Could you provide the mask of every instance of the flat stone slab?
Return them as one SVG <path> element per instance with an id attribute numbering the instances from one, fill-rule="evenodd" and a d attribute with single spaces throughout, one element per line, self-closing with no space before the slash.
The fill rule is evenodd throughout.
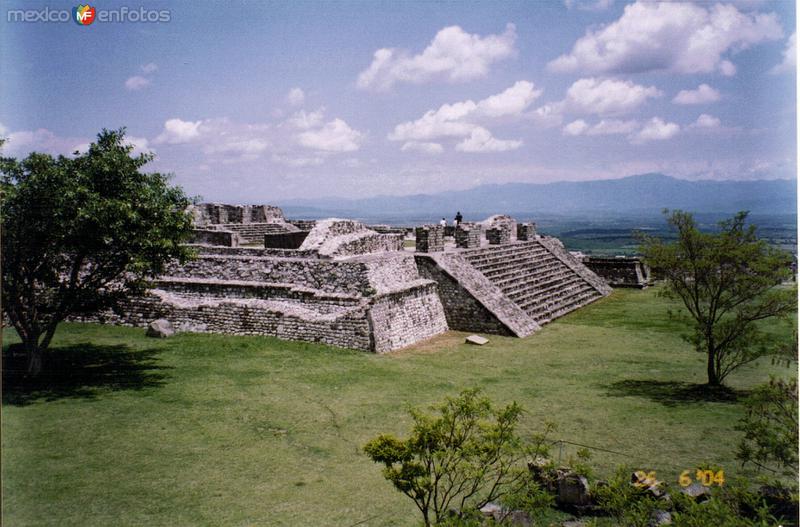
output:
<path id="1" fill-rule="evenodd" d="M 171 323 L 165 319 L 157 319 L 150 323 L 146 332 L 146 336 L 157 338 L 167 338 L 174 335 L 175 331 Z"/>
<path id="2" fill-rule="evenodd" d="M 486 344 L 490 341 L 486 338 L 482 337 L 478 335 L 472 335 L 465 338 L 465 343 L 470 344 L 477 345 L 481 346 Z"/>

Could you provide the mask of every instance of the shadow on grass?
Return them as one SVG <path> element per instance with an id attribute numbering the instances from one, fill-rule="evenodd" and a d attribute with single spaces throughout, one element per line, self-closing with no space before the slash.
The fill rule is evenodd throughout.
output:
<path id="1" fill-rule="evenodd" d="M 676 406 L 688 403 L 708 402 L 731 403 L 736 403 L 742 398 L 747 396 L 749 392 L 742 390 L 737 390 L 726 387 L 719 387 L 711 388 L 707 385 L 672 381 L 644 380 L 625 380 L 602 386 L 606 389 L 606 395 L 614 397 L 642 397 L 667 406 Z"/>
<path id="2" fill-rule="evenodd" d="M 162 385 L 166 376 L 164 372 L 168 368 L 158 365 L 157 356 L 160 350 L 152 349 L 135 351 L 125 345 L 101 346 L 85 343 L 75 345 L 52 348 L 46 356 L 41 374 L 35 379 L 26 378 L 27 356 L 3 350 L 3 372 L 2 401 L 4 405 L 22 406 L 40 400 L 50 401 L 66 398 L 96 398 L 101 390 L 139 390 Z"/>

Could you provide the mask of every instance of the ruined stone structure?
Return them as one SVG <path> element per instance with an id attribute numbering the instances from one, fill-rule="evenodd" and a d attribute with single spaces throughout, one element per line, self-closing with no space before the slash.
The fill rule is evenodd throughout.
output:
<path id="1" fill-rule="evenodd" d="M 425 253 L 443 251 L 444 249 L 444 227 L 440 225 L 427 225 L 415 228 L 416 240 L 416 251 Z"/>
<path id="2" fill-rule="evenodd" d="M 545 323 L 609 294 L 611 290 L 604 281 L 568 253 L 558 239 L 539 236 L 535 240 L 520 241 L 471 249 L 416 256 L 421 275 L 436 280 L 450 329 L 467 331 L 479 331 L 524 337 L 536 331 Z"/>
<path id="3" fill-rule="evenodd" d="M 480 247 L 481 235 L 481 226 L 473 223 L 462 223 L 455 228 L 455 239 L 456 247 L 465 249 L 472 248 L 476 248 Z"/>
<path id="4" fill-rule="evenodd" d="M 190 207 L 196 229 L 196 241 L 209 236 L 201 231 L 220 231 L 238 234 L 240 243 L 263 243 L 265 233 L 275 233 L 294 232 L 300 230 L 297 226 L 286 221 L 280 208 L 267 205 L 234 205 L 215 203 L 202 203 Z M 229 246 L 238 246 L 239 242 Z"/>
<path id="5" fill-rule="evenodd" d="M 269 335 L 291 340 L 303 340 L 380 353 L 398 349 L 446 331 L 447 325 L 435 282 L 420 277 L 412 254 L 401 251 L 402 236 L 377 234 L 358 222 L 333 219 L 317 222 L 298 250 L 237 247 L 196 246 L 198 256 L 184 264 L 174 263 L 155 283 L 155 287 L 145 296 L 129 300 L 123 307 L 123 318 L 108 311 L 97 315 L 93 319 L 145 327 L 153 319 L 167 319 L 180 331 L 209 332 L 245 335 Z"/>
<path id="6" fill-rule="evenodd" d="M 92 319 L 145 327 L 155 319 L 166 319 L 179 331 L 209 332 L 251 335 L 270 335 L 285 339 L 310 341 L 380 353 L 402 348 L 450 329 L 523 337 L 533 334 L 545 323 L 610 293 L 609 285 L 567 252 L 557 239 L 537 235 L 533 224 L 518 224 L 509 216 L 494 216 L 479 224 L 462 224 L 446 243 L 442 225 L 416 227 L 416 253 L 402 248 L 406 229 L 384 228 L 384 234 L 355 221 L 334 218 L 312 222 L 287 221 L 277 207 L 204 204 L 193 208 L 197 228 L 196 258 L 183 264 L 173 263 L 146 296 L 128 300 L 121 316 L 109 312 L 99 313 Z M 263 248 L 237 246 L 257 236 L 266 244 Z"/>
<path id="7" fill-rule="evenodd" d="M 517 225 L 517 240 L 522 241 L 534 240 L 536 237 L 536 223 L 522 223 Z"/>
<path id="8" fill-rule="evenodd" d="M 632 257 L 620 257 L 608 258 L 592 256 L 587 256 L 582 259 L 584 264 L 595 273 L 603 278 L 613 287 L 627 287 L 644 288 L 648 286 L 651 280 L 650 273 L 650 268 L 642 261 L 638 258 Z"/>

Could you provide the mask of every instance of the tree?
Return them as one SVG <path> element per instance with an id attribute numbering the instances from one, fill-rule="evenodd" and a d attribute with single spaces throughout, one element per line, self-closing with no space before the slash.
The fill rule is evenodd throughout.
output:
<path id="1" fill-rule="evenodd" d="M 3 268 L 2 281 L 3 308 L 20 337 L 28 359 L 28 374 L 35 377 L 41 371 L 44 356 L 59 323 L 70 315 L 117 306 L 119 301 L 129 295 L 143 292 L 150 279 L 161 273 L 171 259 L 185 260 L 191 253 L 182 243 L 188 236 L 192 222 L 185 210 L 189 203 L 181 188 L 169 186 L 167 176 L 156 173 L 143 174 L 140 169 L 154 157 L 150 154 L 132 155 L 133 147 L 124 141 L 125 130 L 109 131 L 104 129 L 86 153 L 69 157 L 32 153 L 23 160 L 0 158 Z"/>
<path id="2" fill-rule="evenodd" d="M 431 415 L 412 409 L 413 428 L 410 436 L 405 441 L 390 435 L 381 435 L 370 441 L 363 449 L 374 462 L 384 464 L 383 474 L 397 489 L 413 500 L 422 515 L 425 526 L 441 523 L 453 508 L 463 514 L 475 511 L 487 503 L 498 499 L 524 485 L 529 474 L 520 461 L 532 450 L 525 448 L 515 431 L 522 410 L 515 402 L 501 409 L 495 409 L 488 398 L 481 397 L 478 389 L 464 390 L 457 398 L 447 398 L 443 404 L 434 407 L 438 415 Z M 537 449 L 542 447 L 545 440 L 541 436 Z"/>
<path id="3" fill-rule="evenodd" d="M 680 211 L 666 212 L 668 224 L 677 231 L 677 241 L 669 244 L 653 236 L 643 236 L 640 250 L 648 264 L 666 279 L 664 294 L 681 300 L 689 313 L 686 319 L 693 331 L 690 339 L 696 350 L 707 355 L 708 386 L 718 387 L 732 371 L 769 352 L 765 334 L 759 330 L 759 322 L 768 318 L 785 316 L 795 312 L 797 308 L 795 292 L 779 285 L 791 277 L 791 256 L 757 238 L 755 225 L 746 225 L 747 212 L 739 212 L 730 219 L 720 222 L 718 232 L 701 232 L 690 213 Z"/>
<path id="4" fill-rule="evenodd" d="M 737 429 L 746 433 L 738 446 L 737 458 L 744 464 L 750 463 L 775 473 L 780 472 L 797 480 L 798 470 L 798 389 L 796 380 L 785 380 L 772 377 L 769 382 L 756 388 L 745 401 L 746 415 L 741 419 Z"/>

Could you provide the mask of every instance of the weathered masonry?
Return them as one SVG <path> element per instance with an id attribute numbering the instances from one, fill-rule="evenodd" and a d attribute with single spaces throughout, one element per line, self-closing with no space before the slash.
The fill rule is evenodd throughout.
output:
<path id="1" fill-rule="evenodd" d="M 181 265 L 175 262 L 157 281 L 147 295 L 126 301 L 121 316 L 108 312 L 98 314 L 92 319 L 141 327 L 158 318 L 167 318 L 178 331 L 226 333 L 244 335 L 268 335 L 381 353 L 403 348 L 451 329 L 526 337 L 546 323 L 610 293 L 608 285 L 563 248 L 559 240 L 537 235 L 533 224 L 518 224 L 509 216 L 494 216 L 482 223 L 464 224 L 454 231 L 455 238 L 447 237 L 439 224 L 415 229 L 417 251 L 402 246 L 407 230 L 377 226 L 373 229 L 351 220 L 290 221 L 278 207 L 216 204 L 194 206 L 196 258 Z"/>
<path id="2" fill-rule="evenodd" d="M 595 273 L 603 278 L 613 287 L 623 287 L 646 288 L 649 284 L 651 280 L 650 269 L 645 263 L 638 258 L 632 257 L 621 257 L 607 258 L 592 256 L 586 256 L 581 260 L 585 265 Z"/>

